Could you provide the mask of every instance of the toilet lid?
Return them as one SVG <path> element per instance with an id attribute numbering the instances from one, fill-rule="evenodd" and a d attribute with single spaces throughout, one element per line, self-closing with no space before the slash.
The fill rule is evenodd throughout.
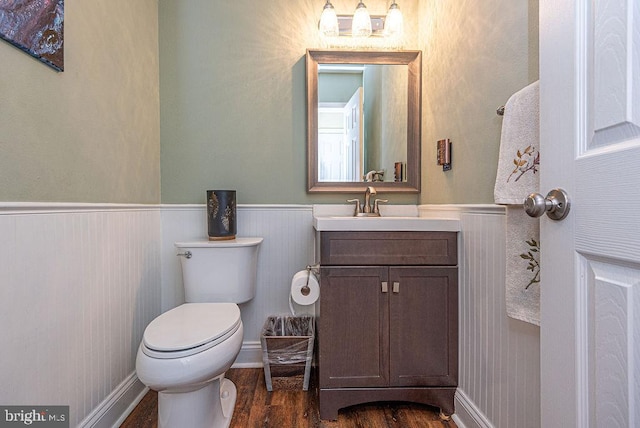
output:
<path id="1" fill-rule="evenodd" d="M 164 313 L 151 322 L 144 331 L 143 340 L 144 345 L 150 350 L 166 352 L 175 352 L 200 347 L 215 340 L 236 329 L 241 322 L 239 307 L 234 303 L 186 303 Z"/>

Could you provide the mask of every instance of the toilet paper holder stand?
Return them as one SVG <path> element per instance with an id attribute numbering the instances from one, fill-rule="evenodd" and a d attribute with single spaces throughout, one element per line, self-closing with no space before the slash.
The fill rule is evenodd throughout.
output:
<path id="1" fill-rule="evenodd" d="M 309 286 L 309 281 L 312 273 L 318 277 L 320 276 L 320 265 L 321 264 L 317 263 L 313 265 L 306 265 L 307 275 L 307 281 L 304 287 L 300 287 L 300 291 L 303 296 L 307 296 L 311 293 L 311 289 Z M 289 307 L 291 312 L 295 317 L 296 312 L 293 306 L 292 296 L 290 294 L 289 299 Z"/>
<path id="2" fill-rule="evenodd" d="M 309 284 L 309 280 L 312 272 L 317 276 L 321 275 L 320 274 L 320 264 L 318 263 L 314 265 L 308 265 L 307 264 L 306 269 L 308 273 L 307 280 L 307 282 L 305 286 L 301 288 L 301 293 L 306 296 L 310 293 L 310 289 L 308 285 Z"/>

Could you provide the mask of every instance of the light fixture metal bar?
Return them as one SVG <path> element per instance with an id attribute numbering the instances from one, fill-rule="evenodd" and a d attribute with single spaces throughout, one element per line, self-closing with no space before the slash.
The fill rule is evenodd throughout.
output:
<path id="1" fill-rule="evenodd" d="M 339 33 L 340 36 L 351 36 L 351 32 L 352 26 L 353 15 L 338 15 Z M 373 15 L 370 17 L 372 26 L 372 36 L 377 36 L 381 37 L 384 36 L 384 28 L 385 16 Z"/>

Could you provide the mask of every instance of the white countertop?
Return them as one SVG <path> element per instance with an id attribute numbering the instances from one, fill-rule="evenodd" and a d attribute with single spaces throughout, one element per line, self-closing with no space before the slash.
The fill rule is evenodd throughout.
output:
<path id="1" fill-rule="evenodd" d="M 314 228 L 318 231 L 449 231 L 456 232 L 460 231 L 460 221 L 453 219 L 445 219 L 418 217 L 361 217 L 329 216 L 314 216 L 313 223 Z"/>

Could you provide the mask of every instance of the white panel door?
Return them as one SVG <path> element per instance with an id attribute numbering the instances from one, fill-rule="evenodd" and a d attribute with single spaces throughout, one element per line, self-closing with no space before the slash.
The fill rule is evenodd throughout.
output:
<path id="1" fill-rule="evenodd" d="M 541 218 L 541 264 L 542 268 L 541 313 L 541 418 L 543 427 L 640 427 L 640 0 L 540 0 L 541 189 L 545 193 L 555 187 L 565 188 L 572 200 L 572 210 L 564 221 L 553 221 L 545 216 Z"/>
<path id="2" fill-rule="evenodd" d="M 364 94 L 363 87 L 359 87 L 351 97 L 344 108 L 344 123 L 346 147 L 346 151 L 344 159 L 349 159 L 345 164 L 348 168 L 346 172 L 347 181 L 362 181 L 364 173 L 364 117 L 363 98 Z"/>

